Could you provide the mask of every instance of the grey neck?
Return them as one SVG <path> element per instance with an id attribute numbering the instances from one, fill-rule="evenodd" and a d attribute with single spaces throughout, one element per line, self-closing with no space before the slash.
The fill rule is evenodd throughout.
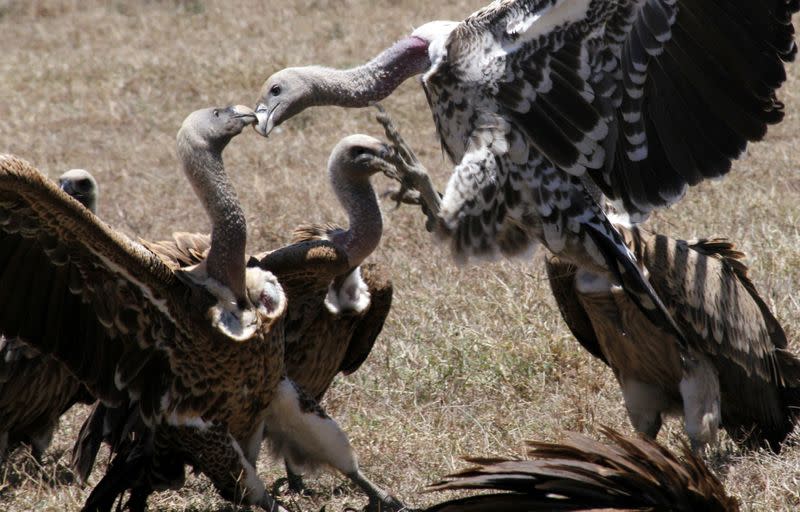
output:
<path id="1" fill-rule="evenodd" d="M 212 224 L 211 246 L 206 261 L 208 276 L 216 280 L 231 290 L 237 301 L 245 301 L 245 273 L 246 221 L 236 193 L 225 172 L 221 152 L 222 148 L 210 147 L 206 142 L 194 140 L 184 134 L 178 141 L 178 150 L 185 173 L 208 215 Z"/>
<path id="2" fill-rule="evenodd" d="M 351 177 L 337 169 L 331 169 L 330 175 L 334 190 L 340 202 L 348 215 L 349 229 L 336 237 L 335 241 L 346 251 L 350 265 L 354 267 L 359 265 L 378 247 L 382 234 L 382 217 L 375 192 L 367 177 Z"/>
<path id="3" fill-rule="evenodd" d="M 428 54 L 428 43 L 423 39 L 413 36 L 402 39 L 367 63 L 355 68 L 344 70 L 312 66 L 304 69 L 312 91 L 311 104 L 321 106 L 332 105 L 351 108 L 366 107 L 388 96 L 405 80 L 428 69 L 430 65 Z"/>

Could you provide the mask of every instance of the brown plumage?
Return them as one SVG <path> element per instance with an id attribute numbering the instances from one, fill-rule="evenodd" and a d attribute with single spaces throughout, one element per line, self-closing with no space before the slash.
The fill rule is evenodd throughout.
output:
<path id="1" fill-rule="evenodd" d="M 260 268 L 277 277 L 287 298 L 287 310 L 282 326 L 285 336 L 285 372 L 298 385 L 295 389 L 300 406 L 287 412 L 280 401 L 265 419 L 265 435 L 294 472 L 290 474 L 290 486 L 301 491 L 303 481 L 295 474 L 307 466 L 328 465 L 339 469 L 367 493 L 373 506 L 385 510 L 398 510 L 403 505 L 372 483 L 360 472 L 344 435 L 316 404 L 338 372 L 353 373 L 368 355 L 382 327 L 391 304 L 392 287 L 385 271 L 373 264 L 361 266 L 362 261 L 376 248 L 381 236 L 381 217 L 374 191 L 369 183 L 371 174 L 388 170 L 389 147 L 372 137 L 353 135 L 341 140 L 331 155 L 329 167 L 335 191 L 350 217 L 350 229 L 329 226 L 302 226 L 297 229 L 292 244 L 252 257 L 247 266 Z M 129 428 L 129 415 L 100 406 L 85 424 L 75 451 L 74 465 L 85 475 L 91 466 L 101 438 L 108 435 L 113 446 L 125 440 L 125 430 Z M 210 242 L 208 234 L 174 233 L 171 241 L 141 242 L 172 269 L 196 264 L 206 257 Z M 333 437 L 324 439 L 322 444 L 335 441 L 332 446 L 315 445 L 303 438 L 315 435 L 325 430 Z M 295 424 L 287 425 L 291 415 L 299 413 L 309 422 L 305 432 Z M 328 452 L 332 450 L 346 451 L 345 455 Z"/>
<path id="2" fill-rule="evenodd" d="M 284 372 L 282 319 L 287 300 L 275 278 L 261 269 L 245 269 L 244 217 L 222 166 L 221 153 L 228 141 L 256 118 L 247 107 L 199 110 L 188 117 L 179 133 L 178 146 L 188 175 L 213 223 L 215 236 L 208 260 L 193 270 L 172 271 L 154 254 L 108 227 L 20 158 L 0 156 L 0 300 L 5 306 L 0 313 L 0 330 L 10 336 L 18 336 L 64 363 L 96 397 L 109 404 L 131 404 L 148 427 L 146 436 L 138 441 L 140 449 L 124 459 L 116 459 L 87 502 L 88 510 L 109 510 L 117 496 L 129 488 L 151 488 L 153 460 L 168 458 L 181 469 L 188 462 L 207 475 L 224 496 L 273 509 L 275 505 L 255 473 L 254 465 L 269 404 L 277 397 Z"/>
<path id="3" fill-rule="evenodd" d="M 657 328 L 644 317 L 623 292 L 606 281 L 584 273 L 554 257 L 548 259 L 547 268 L 551 286 L 563 317 L 573 333 L 584 347 L 611 367 L 620 383 L 632 423 L 637 430 L 653 437 L 657 435 L 664 414 L 676 413 L 684 415 L 687 432 L 695 448 L 714 441 L 719 423 L 738 441 L 750 444 L 767 444 L 775 450 L 793 428 L 796 408 L 800 403 L 800 361 L 788 351 L 785 333 L 756 290 L 741 259 L 745 256 L 726 240 L 717 238 L 688 242 L 650 233 L 640 228 L 620 229 L 628 244 L 643 266 L 651 283 L 687 337 L 689 344 L 687 352 L 682 353 L 674 336 Z"/>
<path id="4" fill-rule="evenodd" d="M 571 434 L 565 442 L 556 444 L 537 442 L 530 442 L 529 460 L 515 460 L 476 458 L 470 460 L 475 466 L 450 476 L 433 486 L 431 490 L 478 489 L 494 492 L 448 501 L 429 508 L 425 512 L 519 512 L 565 510 L 620 510 L 737 512 L 739 508 L 738 500 L 727 495 L 722 484 L 700 459 L 685 446 L 682 451 L 683 461 L 652 440 L 627 438 L 606 427 L 603 431 L 609 442 L 602 443 L 579 434 Z"/>
<path id="5" fill-rule="evenodd" d="M 363 235 L 353 237 L 356 246 L 367 245 L 363 250 L 350 251 L 359 254 L 354 258 L 337 245 L 337 237 L 345 238 L 349 230 L 333 224 L 305 224 L 297 227 L 288 246 L 257 256 L 260 267 L 273 273 L 279 280 L 288 298 L 285 331 L 286 347 L 285 358 L 287 375 L 307 393 L 319 402 L 338 373 L 350 374 L 357 370 L 369 354 L 389 312 L 392 296 L 392 286 L 386 270 L 377 264 L 360 264 L 377 246 L 381 236 L 381 216 L 372 186 L 355 187 L 349 182 L 353 176 L 357 180 L 364 171 L 342 168 L 341 159 L 332 157 L 329 166 L 333 187 L 350 218 L 351 229 L 362 229 Z M 207 235 L 176 233 L 172 240 L 145 244 L 162 258 L 184 265 L 194 264 L 203 256 L 209 240 Z M 290 490 L 303 491 L 303 484 L 299 474 L 308 461 L 292 460 L 287 459 L 287 470 Z M 388 150 L 376 140 L 361 135 L 345 139 L 348 145 L 371 147 L 379 154 L 388 157 Z M 375 160 L 372 172 L 383 170 Z"/>
<path id="6" fill-rule="evenodd" d="M 0 463 L 8 451 L 20 443 L 29 444 L 35 457 L 40 458 L 49 445 L 63 413 L 76 403 L 91 403 L 94 399 L 67 368 L 55 359 L 38 351 L 18 338 L 7 339 L 0 335 Z M 72 169 L 62 174 L 58 180 L 59 187 L 95 214 L 98 192 L 97 182 L 90 173 L 81 169 Z M 54 274 L 65 271 L 59 268 L 53 270 Z M 58 279 L 57 275 L 53 275 L 52 279 Z"/>

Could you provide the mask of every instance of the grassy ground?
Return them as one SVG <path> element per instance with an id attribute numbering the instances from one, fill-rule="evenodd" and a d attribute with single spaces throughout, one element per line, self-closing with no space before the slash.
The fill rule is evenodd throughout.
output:
<path id="1" fill-rule="evenodd" d="M 208 230 L 208 223 L 177 166 L 173 140 L 182 119 L 195 108 L 232 103 L 254 104 L 259 86 L 270 73 L 286 65 L 320 63 L 336 66 L 355 65 L 428 19 L 464 17 L 484 0 L 441 2 L 373 0 L 216 1 L 208 0 L 0 0 L 0 151 L 19 154 L 53 177 L 74 166 L 94 171 L 102 186 L 101 216 L 126 233 L 152 239 L 165 238 L 174 230 Z M 583 352 L 562 323 L 549 292 L 540 260 L 457 268 L 429 238 L 416 211 L 396 210 L 385 204 L 386 237 L 372 260 L 391 267 L 396 288 L 395 306 L 377 347 L 358 374 L 336 381 L 325 404 L 349 434 L 367 474 L 415 507 L 440 498 L 420 491 L 439 476 L 461 467 L 460 457 L 470 454 L 520 455 L 523 439 L 558 440 L 566 429 L 594 433 L 601 423 L 630 432 L 620 393 L 610 371 Z M 795 341 L 800 328 L 800 218 L 797 146 L 800 129 L 800 67 L 794 65 L 781 95 L 787 104 L 787 120 L 771 132 L 766 142 L 754 145 L 727 179 L 695 188 L 676 208 L 655 215 L 654 228 L 677 237 L 727 235 L 748 253 L 755 282 Z M 303 114 L 266 140 L 249 131 L 231 143 L 225 158 L 248 214 L 252 249 L 265 248 L 272 232 L 285 236 L 300 221 L 345 221 L 328 187 L 324 168 L 330 148 L 344 135 L 359 132 L 381 135 L 370 110 L 316 109 Z M 41 468 L 21 449 L 0 471 L 0 510 L 77 510 L 91 488 L 72 485 L 66 463 L 72 439 L 86 411 L 69 412 Z M 779 458 L 763 453 L 741 453 L 725 441 L 709 455 L 715 469 L 748 510 L 796 510 L 800 505 L 800 448 L 789 446 Z M 384 104 L 442 185 L 450 169 L 441 156 L 424 96 L 411 80 Z M 215 510 L 229 508 L 204 477 L 191 477 L 181 491 L 154 495 L 150 507 L 160 510 Z M 361 506 L 365 500 L 336 477 L 324 475 L 308 481 L 321 492 L 315 499 L 288 500 L 292 510 L 340 510 L 344 505 Z M 268 485 L 281 475 L 281 466 L 263 456 L 258 469 Z M 669 421 L 659 440 L 673 446 L 683 436 L 679 422 Z M 99 480 L 102 463 L 90 481 Z"/>

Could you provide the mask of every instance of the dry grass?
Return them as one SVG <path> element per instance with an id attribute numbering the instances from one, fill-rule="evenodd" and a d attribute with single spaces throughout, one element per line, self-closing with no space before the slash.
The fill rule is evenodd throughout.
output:
<path id="1" fill-rule="evenodd" d="M 373 0 L 218 1 L 206 0 L 0 0 L 0 152 L 16 152 L 53 177 L 69 167 L 89 167 L 104 188 L 100 216 L 127 233 L 153 239 L 166 237 L 173 230 L 207 230 L 208 224 L 178 169 L 173 147 L 175 134 L 183 117 L 197 108 L 234 102 L 252 104 L 264 77 L 285 65 L 319 63 L 340 66 L 354 65 L 428 19 L 463 17 L 484 0 L 441 2 Z M 593 433 L 601 423 L 630 432 L 617 385 L 609 371 L 582 351 L 565 328 L 550 296 L 540 260 L 458 268 L 428 239 L 421 216 L 410 210 L 394 211 L 386 204 L 386 238 L 372 259 L 392 267 L 396 289 L 395 308 L 377 347 L 359 373 L 335 383 L 325 405 L 348 432 L 367 473 L 414 506 L 428 504 L 440 497 L 420 493 L 426 484 L 461 465 L 459 457 L 469 454 L 520 454 L 523 439 L 557 440 L 566 429 Z M 796 149 L 800 127 L 800 67 L 794 65 L 782 94 L 789 108 L 786 122 L 772 130 L 767 142 L 755 145 L 725 181 L 698 186 L 677 208 L 656 215 L 655 228 L 681 238 L 718 234 L 730 237 L 749 253 L 754 279 L 790 333 L 800 333 L 800 305 L 796 291 L 800 282 L 800 179 Z M 247 211 L 253 249 L 264 247 L 271 231 L 284 235 L 300 221 L 344 221 L 328 188 L 324 170 L 327 154 L 340 137 L 354 132 L 381 133 L 368 110 L 317 109 L 304 113 L 267 141 L 250 132 L 233 141 L 225 156 Z M 71 510 L 79 508 L 89 489 L 71 485 L 65 463 L 71 441 L 85 411 L 70 412 L 41 468 L 20 450 L 0 472 L 0 510 Z M 788 447 L 778 459 L 763 453 L 742 454 L 725 442 L 710 455 L 716 469 L 749 510 L 796 510 L 800 505 L 800 448 Z M 423 94 L 412 80 L 384 103 L 441 185 L 449 171 L 441 156 Z M 161 510 L 215 510 L 229 508 L 203 477 L 191 477 L 183 490 L 155 495 L 150 507 Z M 309 481 L 322 492 L 319 498 L 288 503 L 293 510 L 339 510 L 346 504 L 361 506 L 366 500 L 347 487 L 343 495 L 334 492 L 342 479 L 324 476 Z M 281 475 L 281 465 L 264 458 L 258 469 L 268 484 Z M 681 426 L 673 420 L 659 438 L 672 446 L 682 435 Z"/>

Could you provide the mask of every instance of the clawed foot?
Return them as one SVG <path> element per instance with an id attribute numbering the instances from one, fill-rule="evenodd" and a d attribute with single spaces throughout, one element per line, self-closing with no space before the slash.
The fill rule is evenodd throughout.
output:
<path id="1" fill-rule="evenodd" d="M 380 501 L 371 499 L 366 508 L 366 512 L 399 512 L 408 510 L 406 506 L 398 500 L 390 495 L 384 500 Z"/>
<path id="2" fill-rule="evenodd" d="M 294 494 L 306 497 L 313 497 L 317 494 L 311 489 L 306 486 L 302 478 L 298 476 L 288 476 L 276 480 L 272 488 L 272 496 L 278 496 L 286 494 Z M 281 489 L 286 485 L 285 489 Z"/>
<path id="3" fill-rule="evenodd" d="M 421 196 L 419 191 L 399 188 L 390 188 L 379 194 L 382 199 L 387 198 L 395 201 L 398 207 L 402 204 L 414 205 L 419 206 L 423 206 Z"/>
<path id="4" fill-rule="evenodd" d="M 258 506 L 268 512 L 288 512 L 278 501 L 269 496 L 265 496 L 258 502 Z"/>
<path id="5" fill-rule="evenodd" d="M 395 200 L 397 207 L 403 204 L 413 204 L 420 205 L 427 218 L 426 229 L 431 232 L 436 226 L 441 196 L 435 189 L 426 169 L 419 161 L 413 151 L 398 132 L 391 119 L 381 105 L 377 104 L 375 106 L 378 111 L 375 119 L 383 126 L 386 137 L 394 147 L 395 151 L 392 161 L 396 168 L 395 172 L 386 172 L 387 177 L 400 182 L 400 188 L 390 192 L 390 197 Z"/>

